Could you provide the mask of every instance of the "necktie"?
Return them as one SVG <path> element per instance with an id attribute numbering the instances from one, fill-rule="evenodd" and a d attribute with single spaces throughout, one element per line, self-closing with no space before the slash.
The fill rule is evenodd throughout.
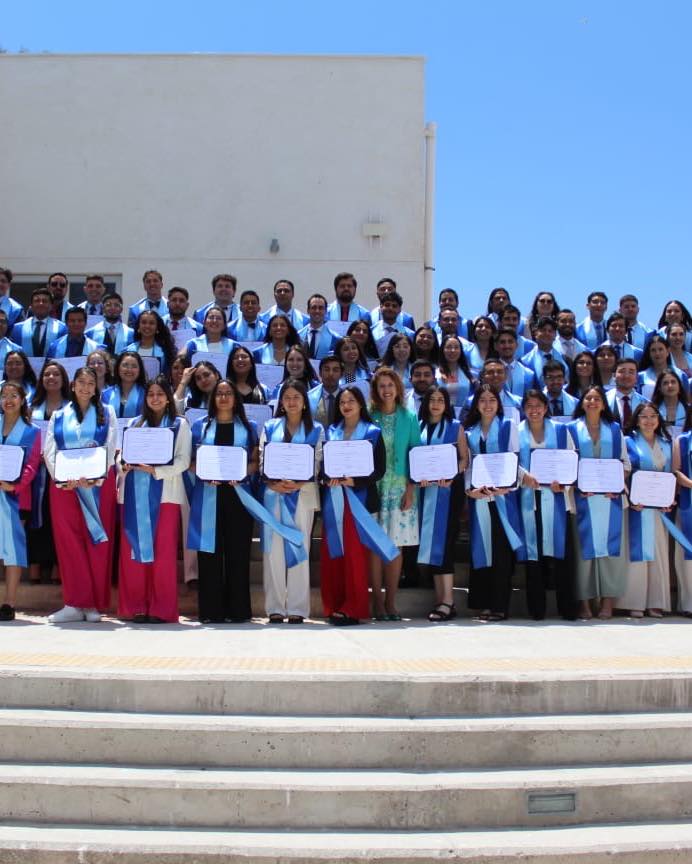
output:
<path id="1" fill-rule="evenodd" d="M 349 307 L 343 306 L 341 306 L 341 321 L 348 321 L 349 319 Z"/>
<path id="2" fill-rule="evenodd" d="M 627 341 L 629 344 L 633 344 L 633 330 L 631 327 L 627 327 Z"/>
<path id="3" fill-rule="evenodd" d="M 41 340 L 41 330 L 42 324 L 40 320 L 36 320 L 33 330 L 32 339 L 32 344 L 33 356 L 42 356 L 43 351 L 42 350 L 45 339 Z"/>
<path id="4" fill-rule="evenodd" d="M 111 347 L 111 353 L 115 353 L 115 346 L 116 338 L 115 334 L 116 330 L 116 325 L 111 323 L 108 327 L 108 331 L 109 339 Z"/>
<path id="5" fill-rule="evenodd" d="M 172 330 L 178 330 L 179 324 L 179 322 L 177 321 L 172 321 Z"/>
<path id="6" fill-rule="evenodd" d="M 626 395 L 622 397 L 623 407 L 623 426 L 627 426 L 631 419 L 632 412 L 630 404 L 630 397 Z"/>
<path id="7" fill-rule="evenodd" d="M 616 358 L 619 359 L 621 358 L 621 346 L 619 345 L 615 345 L 615 343 L 612 347 L 616 355 Z"/>
<path id="8" fill-rule="evenodd" d="M 327 413 L 328 423 L 330 426 L 333 422 L 334 418 L 335 398 L 333 394 L 328 394 L 327 399 Z"/>
<path id="9" fill-rule="evenodd" d="M 97 311 L 96 306 L 92 303 L 89 307 L 89 313 L 90 315 L 94 315 L 98 314 Z"/>
<path id="10" fill-rule="evenodd" d="M 317 335 L 317 330 L 312 329 L 311 334 L 309 349 L 309 354 L 311 358 L 315 358 L 316 343 Z"/>
<path id="11" fill-rule="evenodd" d="M 552 355 L 549 353 L 545 353 L 544 355 L 544 359 L 547 361 L 552 360 Z"/>
<path id="12" fill-rule="evenodd" d="M 562 416 L 562 409 L 561 400 L 555 398 L 551 400 L 552 408 L 552 416 Z"/>

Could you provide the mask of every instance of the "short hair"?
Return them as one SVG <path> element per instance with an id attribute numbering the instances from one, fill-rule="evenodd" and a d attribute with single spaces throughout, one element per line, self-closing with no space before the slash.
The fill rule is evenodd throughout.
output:
<path id="1" fill-rule="evenodd" d="M 8 268 L 4 267 L 0 267 L 0 275 L 4 275 L 7 279 L 10 284 L 13 280 L 13 275 L 12 271 Z"/>
<path id="2" fill-rule="evenodd" d="M 234 275 L 230 274 L 221 273 L 214 276 L 211 283 L 214 290 L 218 281 L 223 280 L 228 281 L 232 284 L 234 291 L 237 287 L 237 279 Z"/>
<path id="3" fill-rule="evenodd" d="M 112 291 L 104 295 L 101 302 L 103 306 L 107 300 L 114 300 L 118 301 L 122 306 L 124 303 L 122 296 L 116 292 Z"/>
<path id="4" fill-rule="evenodd" d="M 569 314 L 574 316 L 575 312 L 570 308 L 561 308 L 560 312 L 557 315 L 557 319 L 562 314 Z"/>
<path id="5" fill-rule="evenodd" d="M 322 357 L 319 361 L 319 371 L 321 372 L 324 364 L 333 362 L 338 364 L 342 370 L 344 365 L 342 360 L 337 356 L 333 354 L 329 354 Z"/>
<path id="6" fill-rule="evenodd" d="M 377 385 L 380 379 L 384 377 L 391 379 L 395 387 L 395 403 L 399 406 L 403 406 L 404 396 L 404 390 L 403 383 L 400 377 L 392 368 L 385 366 L 380 366 L 374 373 L 370 383 L 370 397 L 372 406 L 376 410 L 382 410 L 383 403 L 379 396 Z"/>
<path id="7" fill-rule="evenodd" d="M 543 404 L 545 408 L 549 408 L 549 401 L 547 396 L 540 390 L 533 388 L 531 388 L 524 393 L 522 400 L 522 407 L 524 410 L 528 401 L 531 398 L 539 400 Z"/>
<path id="8" fill-rule="evenodd" d="M 639 304 L 637 296 L 633 294 L 625 294 L 620 297 L 619 301 L 619 305 L 622 305 L 623 302 L 631 301 Z"/>
<path id="9" fill-rule="evenodd" d="M 163 276 L 158 270 L 154 269 L 149 269 L 144 272 L 142 279 L 143 282 L 146 281 L 147 276 L 154 275 L 158 276 L 161 281 L 163 281 Z"/>
<path id="10" fill-rule="evenodd" d="M 65 320 L 67 323 L 68 318 L 75 315 L 79 315 L 83 317 L 86 322 L 87 318 L 87 312 L 85 308 L 78 306 L 74 306 L 69 308 L 66 312 L 65 316 Z"/>
<path id="11" fill-rule="evenodd" d="M 90 274 L 85 276 L 85 284 L 90 281 L 98 281 L 105 286 L 105 281 L 103 276 L 98 274 Z"/>
<path id="12" fill-rule="evenodd" d="M 381 277 L 376 284 L 376 288 L 379 288 L 382 284 L 388 283 L 392 285 L 395 291 L 397 288 L 397 283 L 393 278 L 389 277 Z"/>
<path id="13" fill-rule="evenodd" d="M 318 299 L 324 302 L 325 306 L 328 306 L 328 301 L 322 294 L 318 293 L 314 293 L 309 297 L 307 301 L 306 308 L 309 308 L 310 304 L 314 299 Z"/>
<path id="14" fill-rule="evenodd" d="M 347 279 L 352 281 L 355 287 L 357 287 L 357 281 L 355 277 L 352 273 L 346 272 L 340 272 L 334 277 L 333 284 L 335 289 L 341 281 L 347 280 Z"/>
<path id="15" fill-rule="evenodd" d="M 175 286 L 168 290 L 168 297 L 170 298 L 172 294 L 176 293 L 180 293 L 184 296 L 186 300 L 189 300 L 189 291 L 183 287 L 179 286 Z"/>
<path id="16" fill-rule="evenodd" d="M 51 274 L 50 274 L 47 280 L 47 284 L 50 284 L 51 280 L 56 276 L 60 276 L 64 278 L 67 283 L 69 284 L 69 280 L 66 274 L 62 272 L 55 272 Z"/>
<path id="17" fill-rule="evenodd" d="M 608 300 L 607 295 L 603 291 L 598 290 L 590 292 L 587 298 L 587 303 L 591 302 L 593 298 L 598 296 L 602 297 L 605 301 L 607 306 Z"/>
<path id="18" fill-rule="evenodd" d="M 427 360 L 423 359 L 418 359 L 412 363 L 410 368 L 409 375 L 412 376 L 414 371 L 420 368 L 428 367 L 434 375 L 435 369 L 435 365 L 431 362 Z"/>
<path id="19" fill-rule="evenodd" d="M 46 287 L 40 287 L 33 290 L 31 294 L 30 303 L 33 302 L 34 298 L 38 296 L 47 296 L 52 303 L 53 299 L 53 295 L 51 291 Z"/>
<path id="20" fill-rule="evenodd" d="M 380 305 L 386 302 L 391 301 L 395 302 L 399 307 L 403 307 L 403 299 L 399 293 L 395 291 L 390 291 L 383 295 L 380 301 Z"/>
<path id="21" fill-rule="evenodd" d="M 507 313 L 516 314 L 521 318 L 521 313 L 520 309 L 516 306 L 508 302 L 498 315 L 500 321 Z"/>
<path id="22" fill-rule="evenodd" d="M 633 365 L 638 372 L 638 362 L 632 358 L 621 358 L 616 361 L 615 367 L 615 371 L 622 366 L 627 365 Z"/>
<path id="23" fill-rule="evenodd" d="M 621 313 L 616 311 L 611 314 L 608 318 L 606 322 L 606 330 L 610 327 L 613 322 L 618 321 L 625 321 L 624 315 Z"/>
<path id="24" fill-rule="evenodd" d="M 535 324 L 535 329 L 538 330 L 544 327 L 550 327 L 554 330 L 556 330 L 556 323 L 554 319 L 550 317 L 546 316 L 541 316 Z"/>
<path id="25" fill-rule="evenodd" d="M 563 378 L 566 376 L 566 371 L 562 364 L 555 360 L 545 361 L 545 363 L 543 366 L 543 379 L 548 374 L 558 372 L 562 374 Z"/>
<path id="26" fill-rule="evenodd" d="M 438 304 L 442 294 L 449 293 L 453 295 L 458 305 L 459 299 L 458 294 L 456 290 L 451 288 L 444 288 L 439 292 L 438 299 Z"/>
<path id="27" fill-rule="evenodd" d="M 260 299 L 259 294 L 255 291 L 251 289 L 246 289 L 241 293 L 239 301 L 241 303 L 246 297 L 251 296 L 256 298 L 259 303 Z"/>
<path id="28" fill-rule="evenodd" d="M 285 278 L 281 278 L 275 282 L 273 288 L 274 292 L 279 284 L 287 284 L 291 288 L 292 294 L 295 294 L 295 288 L 294 283 L 290 280 Z"/>
<path id="29" fill-rule="evenodd" d="M 501 328 L 493 334 L 493 342 L 496 343 L 501 335 L 508 336 L 512 338 L 515 342 L 518 342 L 518 336 L 516 332 L 510 328 Z"/>

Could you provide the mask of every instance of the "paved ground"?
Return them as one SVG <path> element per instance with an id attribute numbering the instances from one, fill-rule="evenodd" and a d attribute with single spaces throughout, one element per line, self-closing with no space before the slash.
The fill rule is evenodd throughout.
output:
<path id="1" fill-rule="evenodd" d="M 180 625 L 127 625 L 115 619 L 105 619 L 99 624 L 47 625 L 45 617 L 20 615 L 14 623 L 0 625 L 0 669 L 26 668 L 147 670 L 172 673 L 196 670 L 201 672 L 266 673 L 283 672 L 436 675 L 482 675 L 562 673 L 568 676 L 583 673 L 651 674 L 692 672 L 692 621 L 675 617 L 659 621 L 622 618 L 608 622 L 545 622 L 511 621 L 499 624 L 484 624 L 467 619 L 436 626 L 423 622 L 375 623 L 348 628 L 333 628 L 319 620 L 301 625 L 269 625 L 262 618 L 245 625 L 205 626 L 184 619 Z"/>

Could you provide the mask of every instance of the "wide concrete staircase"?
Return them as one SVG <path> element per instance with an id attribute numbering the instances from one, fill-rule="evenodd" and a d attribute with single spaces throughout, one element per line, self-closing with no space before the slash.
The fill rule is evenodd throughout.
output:
<path id="1" fill-rule="evenodd" d="M 448 860 L 566 864 L 621 861 L 636 864 L 692 861 L 692 677 L 632 675 L 511 676 L 502 674 L 452 677 L 355 674 L 166 674 L 147 671 L 109 672 L 0 671 L 0 862 L 54 864 L 238 862 L 399 862 Z"/>

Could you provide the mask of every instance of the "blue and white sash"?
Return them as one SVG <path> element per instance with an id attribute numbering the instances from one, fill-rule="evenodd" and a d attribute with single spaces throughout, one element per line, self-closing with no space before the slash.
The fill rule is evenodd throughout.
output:
<path id="1" fill-rule="evenodd" d="M 492 566 L 493 557 L 492 550 L 492 526 L 490 512 L 490 504 L 488 500 L 470 498 L 471 546 L 473 566 L 478 569 Z M 495 504 L 504 532 L 513 551 L 519 551 L 524 543 L 521 534 L 521 527 L 516 498 L 516 491 L 495 498 Z M 486 453 L 508 452 L 512 425 L 511 421 L 496 417 L 491 424 L 486 441 Z M 481 423 L 467 430 L 467 439 L 471 456 L 481 454 Z"/>
<path id="2" fill-rule="evenodd" d="M 48 482 L 48 471 L 42 458 L 32 485 L 32 509 L 31 528 L 41 528 L 43 525 L 43 509 L 42 505 Z M 41 405 L 33 408 L 32 413 L 32 420 L 45 421 L 46 402 L 44 401 Z M 62 407 L 68 403 L 63 403 Z"/>
<path id="3" fill-rule="evenodd" d="M 328 544 L 329 554 L 332 559 L 343 557 L 344 553 L 343 527 L 345 502 L 348 503 L 357 533 L 362 544 L 388 563 L 393 560 L 400 554 L 398 549 L 365 506 L 366 489 L 355 490 L 349 487 L 338 486 L 325 488 L 323 496 L 323 524 Z M 377 427 L 360 420 L 349 440 L 368 440 L 374 447 L 381 434 L 381 430 Z M 342 422 L 328 429 L 328 439 L 334 441 L 344 441 L 344 424 Z"/>
<path id="4" fill-rule="evenodd" d="M 630 537 L 630 560 L 638 562 L 645 561 L 652 561 L 656 560 L 655 543 L 655 521 L 658 516 L 666 529 L 676 541 L 680 543 L 688 554 L 692 552 L 692 535 L 688 534 L 689 540 L 666 514 L 653 508 L 645 508 L 639 511 L 630 506 L 628 514 Z M 631 436 L 625 438 L 633 472 L 640 470 L 658 470 L 655 465 L 651 447 L 643 436 L 636 432 Z M 665 463 L 662 471 L 670 472 L 672 468 L 672 444 L 664 439 L 659 437 L 658 442 L 664 454 Z"/>
<path id="5" fill-rule="evenodd" d="M 565 559 L 566 520 L 565 493 L 554 493 L 550 488 L 544 487 L 536 490 L 523 486 L 520 491 L 521 515 L 524 532 L 525 548 L 525 560 L 536 561 L 542 556 Z M 546 449 L 566 449 L 567 441 L 567 427 L 547 419 L 544 422 L 544 445 Z M 519 464 L 525 471 L 530 471 L 531 452 L 531 435 L 528 421 L 523 420 L 518 427 L 519 443 Z M 536 496 L 540 496 L 542 528 L 542 547 L 538 549 L 538 538 L 536 514 Z"/>
<path id="6" fill-rule="evenodd" d="M 448 527 L 452 487 L 442 487 L 434 484 L 420 489 L 419 524 L 420 543 L 417 563 L 427 565 L 440 566 L 444 560 Z M 421 446 L 452 444 L 456 447 L 461 423 L 457 420 L 444 420 L 436 425 L 431 434 L 429 425 L 421 424 Z"/>
<path id="7" fill-rule="evenodd" d="M 121 417 L 125 418 L 138 416 L 141 412 L 144 399 L 144 390 L 139 384 L 135 383 L 130 390 L 121 414 L 121 388 L 117 385 L 108 387 L 103 391 L 102 398 L 103 403 L 112 407 L 117 417 Z"/>
<path id="8" fill-rule="evenodd" d="M 164 481 L 155 479 L 151 474 L 137 470 L 130 470 L 125 477 L 124 496 L 124 526 L 126 535 L 131 547 L 133 560 L 142 563 L 150 563 L 154 561 L 154 545 Z M 160 428 L 171 428 L 174 436 L 174 449 L 180 427 L 181 418 L 177 418 L 171 423 L 166 415 L 160 423 Z M 137 425 L 146 426 L 146 423 L 139 423 L 140 417 L 133 419 L 128 427 Z"/>
<path id="9" fill-rule="evenodd" d="M 575 489 L 578 528 L 581 546 L 582 557 L 586 560 L 605 557 L 616 557 L 620 555 L 621 546 L 623 514 L 622 495 L 612 500 L 602 494 L 597 494 L 586 497 Z M 619 423 L 600 423 L 600 459 L 621 459 L 622 439 Z M 581 458 L 594 458 L 594 446 L 586 424 L 583 418 L 566 425 Z"/>
<path id="10" fill-rule="evenodd" d="M 678 509 L 679 517 L 682 527 L 684 536 L 688 538 L 692 538 L 692 491 L 688 488 L 680 487 L 679 492 L 679 504 Z M 686 432 L 678 438 L 680 453 L 681 471 L 688 479 L 692 479 L 692 432 Z M 692 550 L 685 548 L 685 560 L 692 560 Z"/>
<path id="11" fill-rule="evenodd" d="M 19 517 L 19 503 L 18 496 L 12 493 L 0 492 L 0 555 L 6 566 L 14 566 L 27 567 L 26 538 L 24 528 Z M 20 446 L 24 453 L 24 465 L 37 437 L 40 433 L 37 427 L 27 424 L 19 417 L 4 442 L 7 445 Z"/>
<path id="12" fill-rule="evenodd" d="M 216 548 L 216 504 L 218 487 L 202 481 L 196 481 L 192 489 L 190 516 L 187 543 L 187 548 L 199 551 L 213 553 Z M 256 501 L 249 489 L 249 481 L 232 487 L 240 501 L 248 512 L 257 520 L 269 526 L 283 537 L 285 541 L 299 550 L 303 548 L 303 535 L 297 528 L 290 528 L 280 523 L 263 505 Z M 201 444 L 214 445 L 217 425 L 216 419 L 202 418 L 195 422 L 192 429 L 193 454 Z M 234 446 L 245 447 L 249 457 L 257 441 L 257 436 L 254 424 L 250 423 L 252 431 L 251 436 L 242 422 L 236 418 L 234 422 Z"/>
<path id="13" fill-rule="evenodd" d="M 265 484 L 264 491 L 264 505 L 271 515 L 279 504 L 280 520 L 283 525 L 296 530 L 295 518 L 300 490 L 289 493 L 279 493 L 272 490 Z M 301 544 L 299 548 L 284 538 L 284 553 L 287 570 L 308 559 L 308 551 L 306 547 L 305 538 L 301 538 Z M 281 417 L 267 421 L 264 426 L 266 442 L 284 443 L 285 418 Z M 308 435 L 302 422 L 292 438 L 292 443 L 306 443 L 314 448 L 318 443 L 322 427 L 317 423 Z M 266 553 L 271 549 L 273 530 L 272 526 L 264 523 L 262 530 L 262 548 Z"/>
<path id="14" fill-rule="evenodd" d="M 55 413 L 54 436 L 57 447 L 60 450 L 102 446 L 106 446 L 109 429 L 106 413 L 103 424 L 98 424 L 95 407 L 90 405 L 80 425 L 73 405 L 69 403 L 65 408 Z M 76 488 L 77 495 L 92 543 L 99 543 L 108 541 L 99 513 L 101 487 Z"/>

